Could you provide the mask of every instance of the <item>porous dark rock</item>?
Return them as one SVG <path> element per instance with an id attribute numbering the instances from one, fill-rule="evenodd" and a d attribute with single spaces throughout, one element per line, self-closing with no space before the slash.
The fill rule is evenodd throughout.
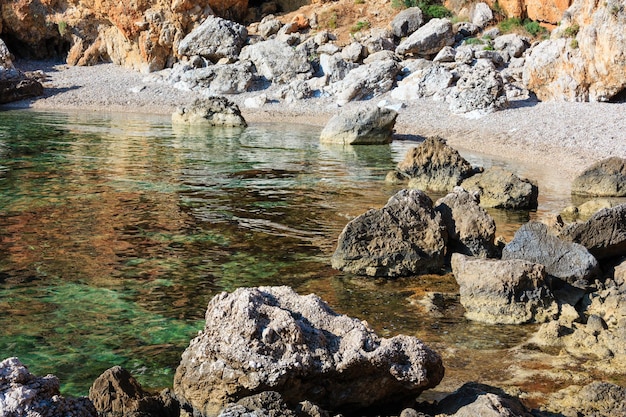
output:
<path id="1" fill-rule="evenodd" d="M 531 413 L 522 403 L 519 399 L 507 394 L 501 389 L 474 382 L 469 382 L 461 386 L 458 390 L 441 400 L 438 404 L 437 411 L 437 415 L 446 415 L 452 417 L 532 417 Z"/>
<path id="2" fill-rule="evenodd" d="M 593 283 L 594 279 L 600 276 L 600 269 L 597 260 L 589 253 L 585 247 L 579 244 L 565 241 L 550 233 L 547 226 L 540 222 L 532 221 L 523 225 L 515 234 L 513 240 L 504 247 L 502 253 L 502 260 L 521 259 L 540 264 L 545 266 L 547 274 L 575 287 L 585 290 Z"/>
<path id="3" fill-rule="evenodd" d="M 372 209 L 349 222 L 339 236 L 337 247 L 331 259 L 333 268 L 360 275 L 391 277 L 409 276 L 429 272 L 438 272 L 444 266 L 447 236 L 440 214 L 434 210 L 432 200 L 421 190 L 402 190 L 391 197 L 383 209 Z"/>
<path id="4" fill-rule="evenodd" d="M 365 322 L 335 313 L 316 295 L 300 296 L 288 287 L 239 288 L 231 294 L 221 293 L 210 301 L 207 309 L 205 327 L 184 352 L 174 379 L 174 390 L 178 399 L 197 416 L 215 416 L 228 404 L 265 391 L 278 391 L 287 405 L 292 406 L 306 400 L 312 402 L 329 411 L 354 410 L 416 398 L 423 390 L 436 386 L 443 377 L 444 369 L 440 357 L 416 338 L 401 335 L 388 339 L 378 337 Z"/>
<path id="5" fill-rule="evenodd" d="M 460 288 L 460 301 L 466 311 L 465 315 L 468 319 L 493 324 L 520 324 L 534 322 L 541 323 L 554 318 L 558 313 L 558 306 L 545 281 L 545 268 L 541 265 L 523 260 L 490 260 L 469 257 L 455 252 L 451 258 L 452 271 Z"/>
<path id="6" fill-rule="evenodd" d="M 435 210 L 440 213 L 448 234 L 448 254 L 455 252 L 467 255 L 485 258 L 498 256 L 498 249 L 494 242 L 495 241 L 496 225 L 494 219 L 479 205 L 477 196 L 466 191 L 457 186 L 453 192 L 438 200 L 435 204 Z"/>
<path id="7" fill-rule="evenodd" d="M 340 112 L 329 120 L 320 135 L 320 142 L 351 145 L 387 144 L 392 141 L 393 129 L 398 113 L 394 110 L 382 107 L 374 106 L 370 105 Z"/>
<path id="8" fill-rule="evenodd" d="M 615 384 L 603 381 L 594 381 L 582 387 L 575 385 L 566 388 L 552 395 L 548 404 L 548 409 L 553 412 L 568 416 L 572 416 L 617 417 L 626 415 L 626 388 Z"/>
<path id="9" fill-rule="evenodd" d="M 410 180 L 409 187 L 442 192 L 449 192 L 463 180 L 473 175 L 475 171 L 471 164 L 460 155 L 458 151 L 449 146 L 444 139 L 437 137 L 430 137 L 418 146 L 410 149 L 402 160 L 395 169 Z"/>
<path id="10" fill-rule="evenodd" d="M 587 196 L 614 197 L 626 197 L 626 158 L 612 157 L 600 161 L 589 167 L 573 180 L 572 185 L 572 194 Z"/>
<path id="11" fill-rule="evenodd" d="M 523 179 L 512 173 L 502 168 L 494 166 L 462 182 L 461 186 L 469 192 L 477 192 L 480 196 L 480 203 L 482 207 L 491 208 L 514 209 L 532 209 L 537 207 L 538 203 L 538 188 L 535 183 L 527 179 Z"/>
<path id="12" fill-rule="evenodd" d="M 211 97 L 206 99 L 197 99 L 190 107 L 179 107 L 172 115 L 172 123 L 178 124 L 199 125 L 230 127 L 244 127 L 247 125 L 237 105 L 223 97 Z"/>

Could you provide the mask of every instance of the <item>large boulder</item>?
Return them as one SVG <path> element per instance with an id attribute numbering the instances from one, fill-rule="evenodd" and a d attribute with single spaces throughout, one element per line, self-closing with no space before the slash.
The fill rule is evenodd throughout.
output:
<path id="1" fill-rule="evenodd" d="M 188 68 L 186 66 L 179 70 L 173 70 L 167 80 L 176 87 L 182 90 L 190 90 L 212 95 L 229 94 L 237 94 L 245 92 L 252 88 L 254 84 L 258 79 L 253 66 L 249 61 L 238 61 L 232 64 L 220 64 L 194 69 Z"/>
<path id="2" fill-rule="evenodd" d="M 550 399 L 548 409 L 562 415 L 578 415 L 600 417 L 617 417 L 626 415 L 626 388 L 612 383 L 600 381 L 594 381 L 582 387 L 575 385 L 570 386 L 552 395 Z"/>
<path id="3" fill-rule="evenodd" d="M 472 23 L 478 27 L 483 28 L 487 26 L 494 18 L 493 12 L 489 6 L 485 2 L 480 2 L 473 5 L 471 9 L 470 18 Z"/>
<path id="4" fill-rule="evenodd" d="M 391 94 L 392 98 L 400 100 L 413 100 L 425 97 L 431 97 L 436 95 L 445 97 L 448 88 L 452 86 L 454 82 L 454 76 L 450 69 L 440 64 L 436 63 L 411 72 L 411 74 L 397 83 L 397 87 L 392 90 Z"/>
<path id="5" fill-rule="evenodd" d="M 533 322 L 541 323 L 554 318 L 558 313 L 558 306 L 545 281 L 546 275 L 545 268 L 541 265 L 520 259 L 502 260 L 489 260 L 469 257 L 456 253 L 451 258 L 452 271 L 460 288 L 460 301 L 466 311 L 465 315 L 468 319 L 493 324 L 519 324 Z"/>
<path id="6" fill-rule="evenodd" d="M 393 60 L 390 59 L 386 60 L 373 62 L 359 66 L 348 72 L 344 79 L 336 83 L 331 84 L 327 89 L 331 93 L 336 96 L 338 104 L 342 105 L 352 101 L 370 99 L 391 90 L 395 84 L 396 77 L 400 70 L 400 66 Z"/>
<path id="7" fill-rule="evenodd" d="M 353 62 L 348 61 L 343 58 L 341 53 L 336 53 L 331 55 L 327 54 L 320 54 L 320 66 L 322 74 L 325 76 L 328 83 L 334 83 L 343 80 L 350 71 L 359 66 Z"/>
<path id="8" fill-rule="evenodd" d="M 463 181 L 460 185 L 469 192 L 477 192 L 480 196 L 480 203 L 482 207 L 491 208 L 514 209 L 532 209 L 537 207 L 538 203 L 538 189 L 537 185 L 527 179 L 523 179 L 508 171 L 502 168 L 493 166 L 483 172 Z"/>
<path id="9" fill-rule="evenodd" d="M 453 192 L 438 200 L 435 204 L 435 210 L 440 213 L 448 234 L 448 254 L 455 252 L 482 258 L 498 256 L 498 249 L 494 243 L 495 239 L 496 225 L 494 220 L 484 209 L 479 206 L 477 196 L 457 187 Z"/>
<path id="10" fill-rule="evenodd" d="M 67 398 L 60 395 L 60 383 L 57 377 L 53 375 L 48 375 L 44 377 L 38 377 L 30 373 L 28 369 L 15 357 L 11 357 L 0 362 L 0 415 L 7 417 L 69 416 L 78 417 L 96 417 L 97 413 L 92 403 L 86 397 L 76 398 Z"/>
<path id="11" fill-rule="evenodd" d="M 200 125 L 228 127 L 245 127 L 246 123 L 237 105 L 222 97 L 211 97 L 207 99 L 198 99 L 190 106 L 184 106 L 178 107 L 172 115 L 172 122 L 177 124 Z"/>
<path id="12" fill-rule="evenodd" d="M 271 39 L 243 47 L 238 59 L 251 61 L 255 66 L 258 74 L 271 82 L 281 84 L 287 84 L 296 79 L 309 79 L 313 71 L 308 57 L 305 51 L 294 48 L 288 44 L 278 39 Z"/>
<path id="13" fill-rule="evenodd" d="M 462 72 L 461 78 L 459 79 L 446 98 L 450 109 L 453 113 L 464 113 L 470 116 L 480 116 L 505 108 L 508 104 L 507 97 L 501 75 L 496 71 L 491 63 L 480 63 Z"/>
<path id="14" fill-rule="evenodd" d="M 224 58 L 232 60 L 236 59 L 247 40 L 248 33 L 246 27 L 237 23 L 215 16 L 208 16 L 202 24 L 197 27 L 181 40 L 178 46 L 178 54 L 182 56 L 200 56 L 214 62 Z"/>
<path id="15" fill-rule="evenodd" d="M 458 151 L 449 146 L 444 139 L 437 137 L 429 137 L 422 144 L 409 150 L 402 161 L 398 164 L 396 169 L 401 175 L 410 179 L 410 187 L 442 192 L 449 192 L 463 180 L 473 175 L 475 171 L 471 164 L 460 155 Z"/>
<path id="16" fill-rule="evenodd" d="M 552 32 L 550 40 L 545 41 L 534 47 L 525 64 L 523 77 L 527 88 L 533 91 L 540 100 L 595 101 L 607 101 L 626 88 L 626 31 L 623 30 L 626 25 L 626 15 L 623 3 L 617 0 L 606 1 L 586 0 L 575 0 L 565 14 L 558 28 Z"/>
<path id="17" fill-rule="evenodd" d="M 174 378 L 174 392 L 183 405 L 193 409 L 194 415 L 215 416 L 228 403 L 265 391 L 278 391 L 287 404 L 295 404 L 307 400 L 329 410 L 355 410 L 414 398 L 426 389 L 436 386 L 443 377 L 444 369 L 440 357 L 416 338 L 402 335 L 387 339 L 378 337 L 365 322 L 335 313 L 316 295 L 300 296 L 288 287 L 239 288 L 231 294 L 221 293 L 210 301 L 207 309 L 205 327 L 184 352 Z"/>
<path id="18" fill-rule="evenodd" d="M 584 223 L 572 223 L 562 230 L 559 237 L 565 240 L 579 244 L 583 246 L 593 255 L 600 260 L 620 256 L 626 256 L 626 204 L 622 204 L 611 208 L 601 210 L 596 213 Z"/>
<path id="19" fill-rule="evenodd" d="M 454 45 L 455 38 L 452 23 L 447 19 L 442 19 L 434 18 L 420 28 L 400 43 L 396 49 L 396 53 L 402 56 L 411 54 L 428 57 L 436 54 L 444 47 Z"/>
<path id="20" fill-rule="evenodd" d="M 585 247 L 577 243 L 565 242 L 549 232 L 548 228 L 544 223 L 532 221 L 525 224 L 515 233 L 513 240 L 503 248 L 502 260 L 521 259 L 545 266 L 547 274 L 580 289 L 587 289 L 600 274 L 600 270 L 597 260 L 589 253 Z"/>
<path id="21" fill-rule="evenodd" d="M 504 393 L 502 389 L 474 382 L 468 382 L 455 391 L 438 402 L 437 407 L 437 416 L 462 417 L 532 417 L 532 415 L 518 398 L 513 397 Z"/>
<path id="22" fill-rule="evenodd" d="M 390 198 L 387 204 L 381 209 L 373 209 L 349 222 L 339 236 L 337 247 L 332 257 L 333 268 L 360 275 L 391 277 L 406 276 L 438 271 L 443 267 L 445 255 L 447 236 L 440 214 L 433 209 L 431 199 L 420 190 L 402 190 Z"/>
<path id="23" fill-rule="evenodd" d="M 96 379 L 89 390 L 89 397 L 98 413 L 99 417 L 145 417 L 149 416 L 172 417 L 178 417 L 180 410 L 178 402 L 172 399 L 166 389 L 160 396 L 148 394 L 128 371 L 119 366 L 115 366 L 107 370 Z"/>
<path id="24" fill-rule="evenodd" d="M 410 7 L 403 10 L 395 16 L 391 23 L 392 34 L 398 38 L 402 38 L 412 34 L 424 24 L 424 18 L 422 10 L 418 7 Z"/>
<path id="25" fill-rule="evenodd" d="M 325 143 L 333 143 L 351 145 L 382 144 L 387 144 L 392 142 L 393 129 L 398 113 L 394 110 L 382 107 L 374 106 L 366 106 L 341 112 L 330 119 L 322 131 L 320 137 L 320 142 Z"/>
<path id="26" fill-rule="evenodd" d="M 43 87 L 40 82 L 27 76 L 15 68 L 13 62 L 13 57 L 3 40 L 0 38 L 0 104 L 26 99 L 43 95 Z"/>
<path id="27" fill-rule="evenodd" d="M 577 195 L 611 197 L 626 197 L 626 158 L 614 157 L 610 157 L 594 164 L 573 180 L 572 187 L 572 193 Z"/>

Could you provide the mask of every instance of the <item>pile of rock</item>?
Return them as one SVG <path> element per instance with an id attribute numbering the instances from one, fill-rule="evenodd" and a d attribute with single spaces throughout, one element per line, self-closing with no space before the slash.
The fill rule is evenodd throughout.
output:
<path id="1" fill-rule="evenodd" d="M 43 95 L 43 85 L 33 77 L 25 74 L 15 68 L 13 64 L 13 57 L 4 43 L 0 38 L 0 104 L 26 99 Z"/>

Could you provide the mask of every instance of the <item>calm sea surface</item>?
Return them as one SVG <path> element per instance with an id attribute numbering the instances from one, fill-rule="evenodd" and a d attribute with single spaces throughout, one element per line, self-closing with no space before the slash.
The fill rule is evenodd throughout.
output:
<path id="1" fill-rule="evenodd" d="M 314 291 L 336 310 L 368 321 L 383 337 L 403 333 L 421 337 L 444 355 L 447 378 L 465 378 L 465 374 L 498 373 L 497 362 L 485 365 L 485 355 L 495 356 L 524 339 L 533 328 L 528 326 L 487 326 L 465 321 L 460 304 L 451 296 L 438 318 L 426 313 L 419 300 L 429 291 L 457 293 L 456 283 L 450 274 L 420 276 L 391 281 L 366 279 L 337 272 L 328 266 L 338 235 L 349 220 L 371 208 L 380 208 L 400 187 L 385 184 L 384 178 L 417 142 L 395 142 L 390 146 L 338 147 L 318 144 L 320 128 L 294 125 L 257 124 L 244 130 L 172 127 L 168 117 L 131 114 L 54 113 L 6 111 L 0 114 L 0 359 L 16 355 L 37 375 L 52 373 L 60 377 L 65 394 L 85 395 L 94 379 L 107 368 L 118 364 L 128 369 L 147 389 L 170 386 L 181 354 L 202 325 L 206 305 L 214 294 L 244 286 L 290 285 L 303 295 Z M 500 233 L 510 238 L 518 226 L 538 214 L 493 212 Z M 566 204 L 564 194 L 541 199 L 540 211 Z M 476 155 L 463 154 L 471 162 L 485 166 L 506 164 Z"/>

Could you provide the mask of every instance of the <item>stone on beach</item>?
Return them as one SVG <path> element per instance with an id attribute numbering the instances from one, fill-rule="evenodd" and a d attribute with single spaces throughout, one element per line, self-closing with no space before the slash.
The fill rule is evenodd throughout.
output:
<path id="1" fill-rule="evenodd" d="M 424 56 L 436 55 L 443 47 L 452 45 L 454 42 L 454 34 L 451 22 L 447 19 L 440 19 L 436 18 L 430 20 L 428 23 L 421 27 L 400 43 L 396 49 L 396 53 L 401 56 L 410 54 L 414 54 Z"/>
<path id="2" fill-rule="evenodd" d="M 212 97 L 202 100 L 198 99 L 190 107 L 179 107 L 172 115 L 172 122 L 176 124 L 201 125 L 227 127 L 245 127 L 246 123 L 239 110 L 238 106 L 223 97 Z"/>
<path id="3" fill-rule="evenodd" d="M 264 391 L 278 391 L 287 404 L 295 404 L 307 400 L 329 410 L 365 408 L 414 398 L 426 389 L 436 386 L 443 377 L 444 369 L 440 357 L 416 338 L 401 335 L 388 339 L 378 337 L 366 323 L 334 312 L 316 295 L 300 296 L 288 287 L 237 288 L 232 294 L 220 293 L 209 302 L 204 330 L 193 340 L 183 354 L 174 379 L 174 392 L 182 404 L 193 409 L 195 415 L 216 416 L 227 404 Z"/>
<path id="4" fill-rule="evenodd" d="M 588 196 L 615 197 L 626 197 L 626 158 L 615 157 L 611 157 L 606 159 L 599 161 L 588 168 L 573 180 L 572 185 L 572 194 Z"/>
<path id="5" fill-rule="evenodd" d="M 387 108 L 369 105 L 349 110 L 343 111 L 332 117 L 325 126 L 320 135 L 320 142 L 349 145 L 363 145 L 386 144 L 391 143 L 395 122 L 398 115 L 396 111 Z"/>
<path id="6" fill-rule="evenodd" d="M 248 35 L 246 27 L 226 19 L 214 16 L 208 16 L 201 25 L 197 27 L 181 40 L 178 46 L 178 53 L 183 56 L 201 56 L 215 63 L 222 58 L 237 59 L 242 48 L 245 45 Z"/>
<path id="7" fill-rule="evenodd" d="M 538 189 L 537 185 L 530 180 L 521 178 L 511 172 L 499 167 L 494 166 L 462 182 L 461 186 L 469 192 L 477 192 L 480 196 L 480 203 L 482 207 L 491 208 L 516 209 L 532 209 L 537 207 Z"/>

